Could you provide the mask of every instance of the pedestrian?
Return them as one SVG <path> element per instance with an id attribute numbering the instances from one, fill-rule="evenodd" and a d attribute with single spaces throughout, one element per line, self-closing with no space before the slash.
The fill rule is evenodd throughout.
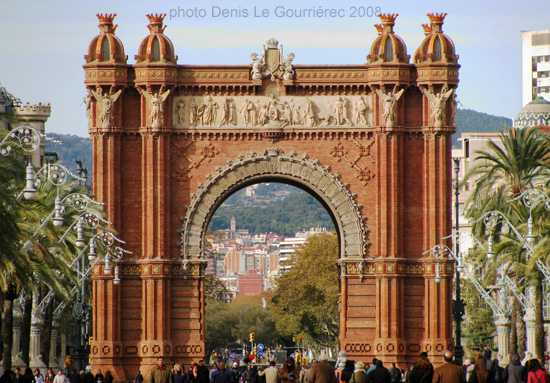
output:
<path id="1" fill-rule="evenodd" d="M 23 374 L 19 380 L 19 383 L 34 383 L 34 376 L 31 368 L 27 367 L 25 370 L 24 376 Z"/>
<path id="2" fill-rule="evenodd" d="M 173 368 L 173 383 L 188 383 L 187 377 L 187 373 L 186 373 L 184 368 L 180 363 L 176 363 Z"/>
<path id="3" fill-rule="evenodd" d="M 95 383 L 95 378 L 92 372 L 91 371 L 91 366 L 87 365 L 89 366 L 86 366 L 86 371 L 82 379 L 83 383 Z"/>
<path id="4" fill-rule="evenodd" d="M 265 377 L 265 383 L 278 383 L 278 377 L 279 373 L 275 361 L 271 361 L 269 367 L 262 371 L 259 371 L 258 374 L 259 377 Z"/>
<path id="5" fill-rule="evenodd" d="M 215 361 L 212 366 L 212 368 L 209 373 L 209 382 L 211 378 L 211 377 L 214 371 L 218 370 L 218 365 Z"/>
<path id="6" fill-rule="evenodd" d="M 508 365 L 503 372 L 503 379 L 505 383 L 519 383 L 527 381 L 527 370 L 520 362 L 520 358 L 518 354 L 513 354 L 511 357 L 511 361 Z"/>
<path id="7" fill-rule="evenodd" d="M 150 379 L 151 383 L 172 383 L 172 374 L 170 370 L 166 366 L 164 357 L 161 356 L 157 358 L 157 366 L 152 367 L 150 374 Z"/>
<path id="8" fill-rule="evenodd" d="M 528 363 L 528 378 L 527 383 L 550 383 L 550 378 L 548 374 L 542 367 L 538 359 L 531 359 Z"/>
<path id="9" fill-rule="evenodd" d="M 303 365 L 299 375 L 299 383 L 309 383 L 309 373 L 311 369 L 312 365 L 308 363 L 308 364 Z"/>
<path id="10" fill-rule="evenodd" d="M 104 381 L 104 375 L 102 373 L 101 369 L 98 369 L 98 371 L 95 376 L 95 382 L 98 383 L 103 383 Z"/>
<path id="11" fill-rule="evenodd" d="M 41 374 L 39 369 L 38 368 L 34 370 L 34 379 L 35 383 L 44 383 L 44 376 Z"/>
<path id="12" fill-rule="evenodd" d="M 233 383 L 233 376 L 232 372 L 226 369 L 225 368 L 225 363 L 220 361 L 219 365 L 219 369 L 215 371 L 212 375 L 210 382 L 211 383 Z"/>
<path id="13" fill-rule="evenodd" d="M 257 370 L 250 365 L 248 365 L 246 370 L 243 375 L 245 383 L 254 383 L 256 378 L 257 372 Z"/>
<path id="14" fill-rule="evenodd" d="M 198 371 L 199 383 L 208 383 L 210 378 L 210 373 L 208 369 L 205 364 L 204 360 L 200 359 L 198 365 Z"/>
<path id="15" fill-rule="evenodd" d="M 298 378 L 298 372 L 295 365 L 295 361 L 294 358 L 290 357 L 288 358 L 287 358 L 279 373 L 279 379 L 284 383 L 295 383 L 295 382 Z"/>
<path id="16" fill-rule="evenodd" d="M 107 370 L 105 374 L 105 383 L 113 383 L 114 379 L 114 378 L 110 370 Z"/>
<path id="17" fill-rule="evenodd" d="M 475 365 L 474 369 L 467 383 L 493 383 L 493 378 L 489 372 L 487 368 L 487 362 L 486 357 L 482 356 L 476 358 Z"/>
<path id="18" fill-rule="evenodd" d="M 431 383 L 433 378 L 434 373 L 433 366 L 427 357 L 422 354 L 421 354 L 420 358 L 416 364 L 410 369 L 407 375 L 407 383 Z"/>
<path id="19" fill-rule="evenodd" d="M 53 383 L 55 376 L 53 372 L 52 368 L 48 368 L 46 374 L 46 375 L 44 378 L 44 382 L 47 383 Z M 94 379 L 94 382 L 90 382 L 93 383 L 96 381 Z"/>
<path id="20" fill-rule="evenodd" d="M 463 368 L 453 363 L 453 355 L 451 351 L 445 350 L 443 357 L 445 363 L 439 367 L 434 370 L 433 378 L 432 383 L 466 383 L 465 374 Z"/>
<path id="21" fill-rule="evenodd" d="M 334 369 L 328 362 L 328 358 L 326 353 L 322 352 L 318 359 L 319 363 L 313 366 L 310 372 L 309 377 L 309 383 L 337 383 Z"/>
<path id="22" fill-rule="evenodd" d="M 135 383 L 143 383 L 144 379 L 143 375 L 141 373 L 139 369 L 135 377 L 134 382 Z M 85 382 L 83 383 L 87 383 L 89 382 Z"/>
<path id="23" fill-rule="evenodd" d="M 494 383 L 506 383 L 503 378 L 503 374 L 504 368 L 499 365 L 499 360 L 494 358 L 493 363 L 493 371 L 494 369 L 493 377 Z"/>
<path id="24" fill-rule="evenodd" d="M 366 372 L 365 368 L 365 364 L 363 362 L 359 361 L 360 362 L 357 362 L 355 366 L 355 370 L 350 380 L 350 383 L 371 383 L 371 382 L 370 378 Z"/>
<path id="25" fill-rule="evenodd" d="M 347 356 L 345 351 L 339 351 L 337 360 L 336 361 L 335 366 L 335 370 L 337 370 L 341 371 L 345 368 L 347 359 Z"/>
<path id="26" fill-rule="evenodd" d="M 373 358 L 372 363 L 373 364 L 369 366 L 366 371 L 367 373 L 368 374 L 373 371 L 376 367 L 377 358 Z"/>
<path id="27" fill-rule="evenodd" d="M 53 380 L 53 383 L 69 383 L 69 380 L 65 375 L 62 370 L 63 369 L 59 369 L 58 372 Z"/>
<path id="28" fill-rule="evenodd" d="M 19 367 L 16 367 L 15 370 L 15 376 L 13 381 L 14 383 L 18 383 L 22 381 L 21 380 L 22 376 L 21 371 Z"/>
<path id="29" fill-rule="evenodd" d="M 391 378 L 391 383 L 397 383 L 401 382 L 402 376 L 401 368 L 400 370 L 397 366 L 396 368 L 396 362 L 392 362 L 392 368 L 389 369 L 389 371 Z"/>
<path id="30" fill-rule="evenodd" d="M 340 375 L 340 381 L 345 383 L 349 382 L 355 370 L 355 363 L 353 360 L 347 359 L 345 363 L 345 365 Z"/>
<path id="31" fill-rule="evenodd" d="M 387 368 L 383 366 L 383 364 L 382 360 L 378 359 L 376 362 L 376 368 L 369 373 L 368 372 L 369 378 L 370 378 L 372 383 L 391 383 L 391 377 Z"/>
<path id="32" fill-rule="evenodd" d="M 188 374 L 188 382 L 193 383 L 200 383 L 199 367 L 197 363 L 193 363 Z"/>
<path id="33" fill-rule="evenodd" d="M 69 378 L 70 383 L 82 383 L 82 378 L 80 374 L 78 373 L 76 369 L 72 369 L 71 373 L 68 378 Z"/>
<path id="34" fill-rule="evenodd" d="M 9 369 L 5 369 L 0 379 L 0 383 L 13 383 L 13 380 L 11 374 L 12 371 Z"/>

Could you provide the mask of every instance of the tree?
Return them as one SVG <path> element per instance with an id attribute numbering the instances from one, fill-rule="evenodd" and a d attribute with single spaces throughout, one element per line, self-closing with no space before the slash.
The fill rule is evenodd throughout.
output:
<path id="1" fill-rule="evenodd" d="M 205 278 L 205 296 L 208 301 L 222 301 L 229 292 L 227 286 L 224 281 L 212 274 L 207 274 Z"/>
<path id="2" fill-rule="evenodd" d="M 467 203 L 466 216 L 473 219 L 479 218 L 487 211 L 498 210 L 504 213 L 515 227 L 521 227 L 522 222 L 526 222 L 530 209 L 519 200 L 509 203 L 510 200 L 519 196 L 526 190 L 547 183 L 550 172 L 550 146 L 547 140 L 542 136 L 537 128 L 525 129 L 518 129 L 510 128 L 507 133 L 501 132 L 499 136 L 502 148 L 495 142 L 489 140 L 486 151 L 476 151 L 477 156 L 475 166 L 467 173 L 463 183 L 467 183 L 474 178 L 476 182 L 474 190 Z M 518 239 L 508 228 L 499 225 L 491 229 L 498 238 L 503 238 L 496 249 L 499 256 L 494 265 L 504 268 L 505 272 L 514 270 L 513 274 L 517 283 L 523 275 L 528 276 L 532 268 L 525 268 L 529 258 L 523 246 L 522 239 Z M 521 354 L 524 341 L 521 336 L 524 331 L 521 318 L 519 303 L 515 301 L 514 305 L 518 339 L 518 350 Z M 535 323 L 535 338 L 537 354 L 544 349 L 544 336 L 541 323 Z M 542 299 L 536 301 L 536 321 L 540 322 L 542 317 Z M 481 220 L 472 228 L 477 235 L 487 230 Z M 532 280 L 536 286 L 535 291 L 541 291 L 541 279 L 531 273 Z M 545 357 L 541 354 L 536 357 Z"/>
<path id="3" fill-rule="evenodd" d="M 290 336 L 301 335 L 315 343 L 331 346 L 337 342 L 339 333 L 339 319 L 338 304 L 339 282 L 337 262 L 339 257 L 338 250 L 338 239 L 336 233 L 311 236 L 305 244 L 297 248 L 288 263 L 290 269 L 277 280 L 272 299 L 277 326 L 280 334 Z"/>

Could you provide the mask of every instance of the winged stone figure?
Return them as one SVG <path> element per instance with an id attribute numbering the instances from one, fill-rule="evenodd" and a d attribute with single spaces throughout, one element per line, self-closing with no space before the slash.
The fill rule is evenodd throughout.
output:
<path id="1" fill-rule="evenodd" d="M 440 93 L 432 93 L 421 87 L 422 92 L 425 94 L 429 101 L 431 109 L 431 115 L 434 120 L 434 127 L 439 128 L 443 126 L 443 122 L 445 118 L 445 111 L 446 101 L 450 98 L 454 91 L 454 89 L 449 89 L 445 84 Z"/>
<path id="2" fill-rule="evenodd" d="M 398 92 L 393 91 L 387 93 L 381 90 L 377 89 L 375 90 L 383 102 L 383 108 L 384 112 L 383 116 L 386 122 L 386 127 L 390 128 L 394 127 L 395 118 L 396 114 L 396 106 L 397 102 L 403 94 L 404 90 L 403 88 Z"/>
<path id="3" fill-rule="evenodd" d="M 111 121 L 113 113 L 113 108 L 114 104 L 120 95 L 123 89 L 118 90 L 116 93 L 112 94 L 107 93 L 103 94 L 100 88 L 97 90 L 90 90 L 90 91 L 96 100 L 99 105 L 100 113 L 100 119 L 102 123 L 102 128 L 111 128 Z"/>
<path id="4" fill-rule="evenodd" d="M 168 90 L 163 93 L 158 92 L 154 93 L 150 93 L 143 90 L 139 89 L 140 93 L 145 97 L 149 105 L 150 109 L 150 117 L 152 121 L 152 127 L 155 128 L 162 126 L 163 120 L 163 103 L 167 98 L 171 90 Z"/>

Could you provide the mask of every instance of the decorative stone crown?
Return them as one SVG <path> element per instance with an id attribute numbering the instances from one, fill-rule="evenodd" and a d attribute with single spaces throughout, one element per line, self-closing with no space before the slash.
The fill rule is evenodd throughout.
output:
<path id="1" fill-rule="evenodd" d="M 376 28 L 378 35 L 382 35 L 383 31 L 383 26 L 380 24 L 374 24 L 375 29 Z"/>
<path id="2" fill-rule="evenodd" d="M 150 24 L 148 25 L 148 29 L 153 33 L 163 33 L 166 26 L 163 26 L 163 21 L 166 15 L 167 14 L 147 14 L 146 16 L 149 20 Z"/>
<path id="3" fill-rule="evenodd" d="M 425 35 L 427 36 L 431 34 L 432 33 L 432 29 L 431 25 L 427 24 L 421 24 L 422 28 L 423 27 Z"/>
<path id="4" fill-rule="evenodd" d="M 442 25 L 447 14 L 448 13 L 429 13 L 427 15 L 433 25 L 437 25 L 441 26 Z"/>
<path id="5" fill-rule="evenodd" d="M 98 26 L 103 33 L 115 33 L 116 29 L 117 29 L 118 25 L 113 25 L 113 21 L 117 14 L 98 14 L 100 13 L 96 14 L 96 15 L 99 20 L 100 24 Z"/>
<path id="6" fill-rule="evenodd" d="M 458 60 L 458 55 L 455 54 L 455 49 L 454 44 L 450 38 L 443 33 L 442 28 L 446 13 L 429 13 L 427 15 L 431 22 L 431 25 L 422 24 L 426 36 L 424 40 L 416 51 L 414 57 L 415 64 L 427 63 L 450 64 L 457 64 Z"/>
<path id="7" fill-rule="evenodd" d="M 278 47 L 279 41 L 274 38 L 271 38 L 266 42 L 268 49 L 277 49 Z"/>

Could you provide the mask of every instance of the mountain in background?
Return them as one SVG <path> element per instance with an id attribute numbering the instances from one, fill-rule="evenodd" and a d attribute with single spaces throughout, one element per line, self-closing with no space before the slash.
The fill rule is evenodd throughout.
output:
<path id="1" fill-rule="evenodd" d="M 457 131 L 453 136 L 453 147 L 460 147 L 458 140 L 463 132 L 475 133 L 486 132 L 495 132 L 504 131 L 507 127 L 511 127 L 513 122 L 512 119 L 487 114 L 468 109 L 459 109 L 456 116 L 455 121 L 457 125 Z"/>
<path id="2" fill-rule="evenodd" d="M 212 218 L 210 224 L 210 230 L 229 229 L 231 217 L 235 217 L 238 229 L 247 229 L 253 234 L 272 232 L 286 236 L 292 236 L 298 231 L 318 227 L 334 228 L 333 223 L 324 207 L 312 196 L 298 188 L 289 185 L 278 183 L 262 183 L 253 187 L 246 194 L 246 189 L 242 189 L 229 197 L 218 209 Z M 76 175 L 76 159 L 82 159 L 83 166 L 88 168 L 88 176 L 91 182 L 92 170 L 92 144 L 89 137 L 51 133 L 47 133 L 47 136 L 62 143 L 58 144 L 50 140 L 46 141 L 46 152 L 57 152 L 60 162 Z M 512 120 L 504 117 L 493 116 L 468 109 L 459 109 L 456 116 L 457 132 L 453 136 L 453 147 L 459 147 L 458 139 L 462 132 L 496 132 L 504 130 L 506 126 L 512 126 Z"/>

